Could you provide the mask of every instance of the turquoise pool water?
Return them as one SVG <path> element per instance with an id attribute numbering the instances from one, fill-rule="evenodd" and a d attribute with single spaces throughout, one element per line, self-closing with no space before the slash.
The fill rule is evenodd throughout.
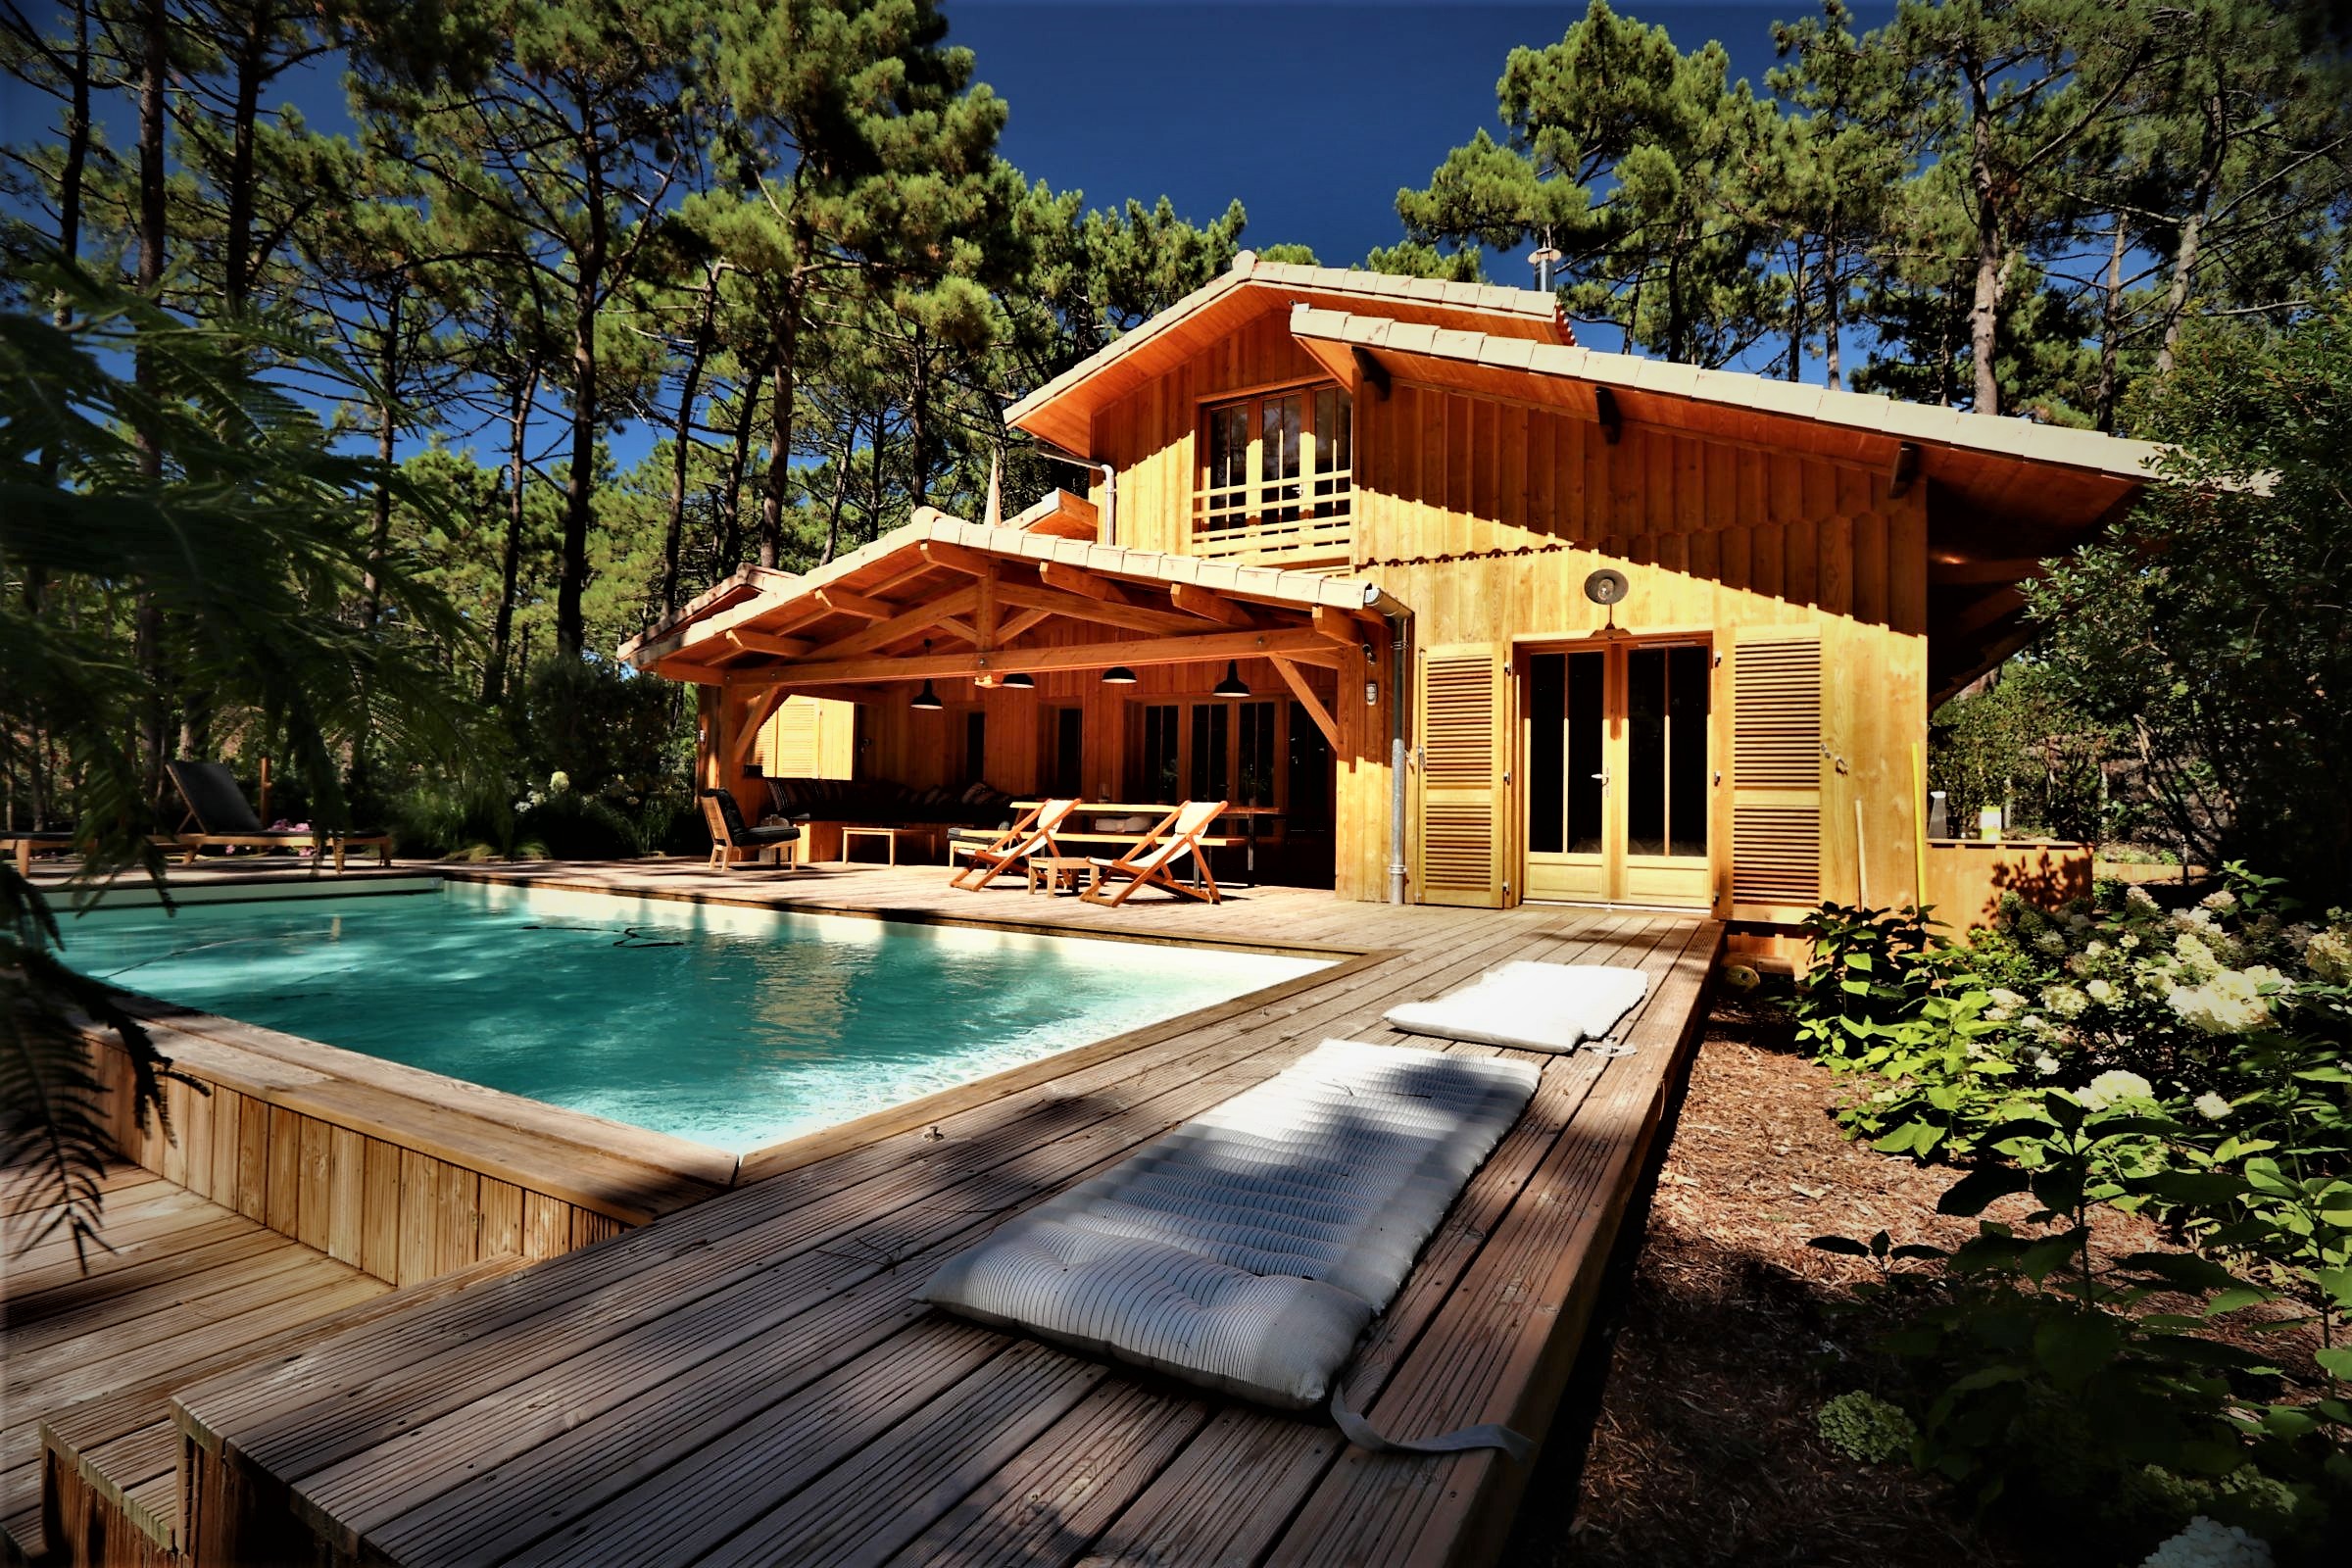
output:
<path id="1" fill-rule="evenodd" d="M 1090 1041 L 1194 1010 L 1322 967 L 1322 960 L 448 882 L 429 894 L 296 899 L 161 909 L 99 910 L 68 923 L 65 958 L 80 971 L 157 998 L 740 1153 Z"/>

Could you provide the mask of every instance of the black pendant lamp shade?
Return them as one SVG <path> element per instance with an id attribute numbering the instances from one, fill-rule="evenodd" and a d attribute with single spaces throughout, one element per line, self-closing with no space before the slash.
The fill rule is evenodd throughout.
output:
<path id="1" fill-rule="evenodd" d="M 1113 666 L 1104 672 L 1101 680 L 1105 684 L 1129 685 L 1137 683 L 1138 678 L 1133 670 L 1125 666 Z"/>
<path id="2" fill-rule="evenodd" d="M 1212 688 L 1212 696 L 1227 699 L 1245 699 L 1251 695 L 1250 688 L 1238 676 L 1238 661 L 1229 660 L 1227 671 L 1224 678 Z"/>
<path id="3" fill-rule="evenodd" d="M 920 711 L 937 711 L 945 706 L 935 692 L 930 678 L 926 677 L 919 691 L 910 702 L 910 710 Z M 925 658 L 929 655 L 930 641 L 927 637 L 922 645 Z"/>
<path id="4" fill-rule="evenodd" d="M 1025 672 L 1016 672 L 1003 678 L 1002 685 L 1003 689 L 1019 690 L 1033 690 L 1036 684 L 1033 677 Z"/>

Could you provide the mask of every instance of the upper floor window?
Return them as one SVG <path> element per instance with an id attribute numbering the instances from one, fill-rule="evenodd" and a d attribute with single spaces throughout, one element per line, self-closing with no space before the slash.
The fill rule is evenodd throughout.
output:
<path id="1" fill-rule="evenodd" d="M 1329 385 L 1276 390 L 1208 407 L 1204 412 L 1200 483 L 1196 497 L 1195 533 L 1204 553 L 1328 553 L 1335 544 L 1344 555 L 1352 489 L 1352 412 L 1350 395 L 1342 387 Z"/>

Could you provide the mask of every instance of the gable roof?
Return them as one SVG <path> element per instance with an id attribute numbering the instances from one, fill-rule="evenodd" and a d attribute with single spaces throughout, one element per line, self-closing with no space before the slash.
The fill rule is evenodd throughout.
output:
<path id="1" fill-rule="evenodd" d="M 1243 251 L 1232 269 L 1006 408 L 1005 421 L 1074 454 L 1086 456 L 1093 414 L 1255 316 L 1290 305 L 1304 304 L 1347 310 L 1366 305 L 1391 319 L 1473 329 L 1497 337 L 1567 345 L 1575 340 L 1551 293 L 1378 273 L 1365 270 L 1263 262 Z"/>
<path id="2" fill-rule="evenodd" d="M 1334 611 L 1352 615 L 1385 614 L 1403 609 L 1371 581 L 1102 545 L 1087 539 L 967 521 L 924 506 L 908 523 L 803 576 L 768 571 L 755 584 L 738 574 L 665 622 L 620 645 L 618 656 L 635 667 L 687 679 L 717 680 L 724 671 L 794 660 L 841 638 L 910 614 L 946 587 L 971 581 L 959 559 L 984 554 L 1008 568 L 1028 568 L 1031 590 L 1041 579 L 1041 566 L 1067 567 L 1117 583 L 1159 590 L 1159 606 L 1170 604 L 1169 590 L 1188 585 L 1213 590 L 1218 597 L 1296 611 Z M 926 623 L 870 646 L 876 656 L 925 636 L 947 637 Z M 1125 618 L 1175 619 L 1177 611 L 1128 606 Z M 1036 595 L 1018 586 L 1003 596 L 1008 605 Z M 1194 628 L 1206 633 L 1220 628 L 1203 620 Z"/>

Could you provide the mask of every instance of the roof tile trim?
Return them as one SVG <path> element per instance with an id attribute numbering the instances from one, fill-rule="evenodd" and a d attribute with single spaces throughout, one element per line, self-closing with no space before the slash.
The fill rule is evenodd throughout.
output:
<path id="1" fill-rule="evenodd" d="M 1294 337 L 1419 355 L 1514 372 L 1564 378 L 1710 403 L 1906 439 L 2145 480 L 2167 449 L 2159 444 L 2014 418 L 1900 402 L 1885 396 L 1830 389 L 1737 371 L 1705 368 L 1585 348 L 1530 342 L 1300 305 L 1292 312 Z"/>

